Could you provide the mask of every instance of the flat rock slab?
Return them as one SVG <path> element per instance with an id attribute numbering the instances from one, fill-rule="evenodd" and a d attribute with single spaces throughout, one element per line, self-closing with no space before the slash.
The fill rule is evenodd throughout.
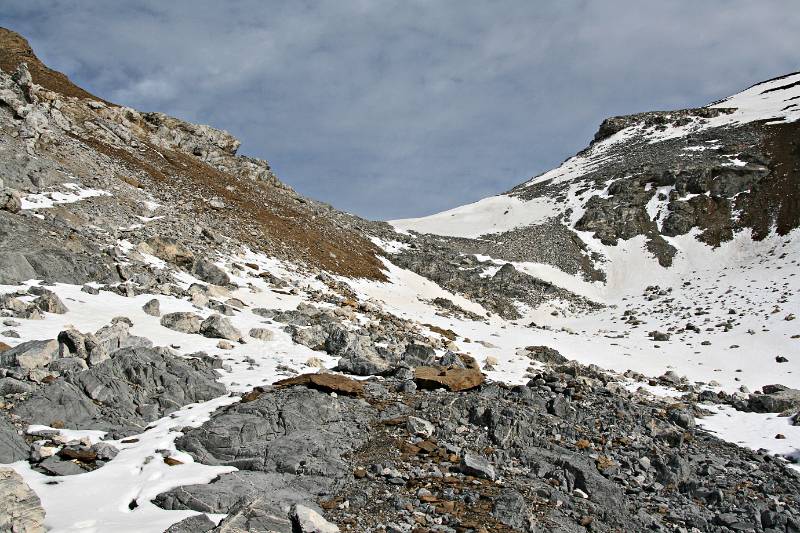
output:
<path id="1" fill-rule="evenodd" d="M 438 367 L 430 366 L 415 367 L 414 374 L 414 379 L 418 387 L 425 389 L 436 389 L 443 388 L 450 391 L 456 392 L 469 390 L 480 386 L 485 380 L 483 374 L 477 368 Z"/>
<path id="2" fill-rule="evenodd" d="M 362 382 L 341 375 L 333 374 L 309 373 L 278 381 L 273 386 L 280 388 L 295 386 L 301 386 L 326 392 L 333 392 L 350 396 L 363 396 L 364 392 L 364 386 Z"/>

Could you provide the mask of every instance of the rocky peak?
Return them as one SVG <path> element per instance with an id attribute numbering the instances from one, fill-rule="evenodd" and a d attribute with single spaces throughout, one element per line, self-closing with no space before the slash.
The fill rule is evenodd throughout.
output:
<path id="1" fill-rule="evenodd" d="M 26 39 L 14 31 L 0 27 L 0 69 L 8 73 L 15 72 L 21 63 L 26 63 L 30 73 L 30 77 L 33 82 L 49 90 L 68 96 L 82 98 L 87 98 L 97 101 L 108 103 L 72 83 L 67 76 L 44 65 L 37 57 Z"/>

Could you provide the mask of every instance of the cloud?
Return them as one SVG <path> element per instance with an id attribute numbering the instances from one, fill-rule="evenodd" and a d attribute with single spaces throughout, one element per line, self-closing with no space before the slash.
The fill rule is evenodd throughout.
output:
<path id="1" fill-rule="evenodd" d="M 737 91 L 757 81 L 797 69 L 800 17 L 794 0 L 727 0 L 654 2 L 634 0 L 534 2 L 420 1 L 265 2 L 155 1 L 86 3 L 75 0 L 30 0 L 4 8 L 0 23 L 26 35 L 42 59 L 97 94 L 135 108 L 154 110 L 227 129 L 243 140 L 242 152 L 268 159 L 281 177 L 303 193 L 373 219 L 415 216 L 445 209 L 502 191 L 555 165 L 587 144 L 600 121 L 607 115 L 701 105 Z"/>

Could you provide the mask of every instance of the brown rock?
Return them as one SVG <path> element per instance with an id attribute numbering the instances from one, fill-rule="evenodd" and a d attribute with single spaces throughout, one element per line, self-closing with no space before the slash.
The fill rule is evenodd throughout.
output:
<path id="1" fill-rule="evenodd" d="M 241 399 L 241 403 L 246 403 L 257 400 L 265 391 L 262 387 L 256 387 L 251 391 L 242 395 Z"/>
<path id="2" fill-rule="evenodd" d="M 97 458 L 97 453 L 87 447 L 85 448 L 64 448 L 57 453 L 62 458 L 78 460 L 82 462 L 94 462 Z"/>
<path id="3" fill-rule="evenodd" d="M 304 374 L 275 382 L 274 386 L 280 388 L 294 386 L 303 386 L 325 392 L 332 392 L 352 396 L 362 396 L 364 392 L 363 383 L 341 375 L 335 374 L 329 374 L 312 373 L 308 374 Z"/>
<path id="4" fill-rule="evenodd" d="M 416 385 L 423 389 L 434 389 L 443 388 L 455 392 L 469 390 L 479 386 L 483 383 L 485 379 L 474 359 L 468 356 L 460 356 L 468 368 L 432 366 L 426 366 L 416 367 L 414 371 Z"/>

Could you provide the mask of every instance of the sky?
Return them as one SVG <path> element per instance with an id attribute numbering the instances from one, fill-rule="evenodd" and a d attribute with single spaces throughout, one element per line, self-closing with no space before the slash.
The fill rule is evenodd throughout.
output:
<path id="1" fill-rule="evenodd" d="M 800 8 L 796 0 L 560 0 L 551 2 L 522 0 L 325 0 L 153 1 L 3 0 L 0 25 L 24 34 L 44 63 L 69 75 L 75 83 L 106 99 L 145 111 L 155 111 L 228 130 L 243 142 L 239 153 L 267 159 L 279 177 L 302 193 L 369 219 L 391 219 L 427 215 L 496 194 L 551 168 L 587 145 L 604 117 L 644 111 L 702 106 L 765 79 L 800 70 Z"/>

